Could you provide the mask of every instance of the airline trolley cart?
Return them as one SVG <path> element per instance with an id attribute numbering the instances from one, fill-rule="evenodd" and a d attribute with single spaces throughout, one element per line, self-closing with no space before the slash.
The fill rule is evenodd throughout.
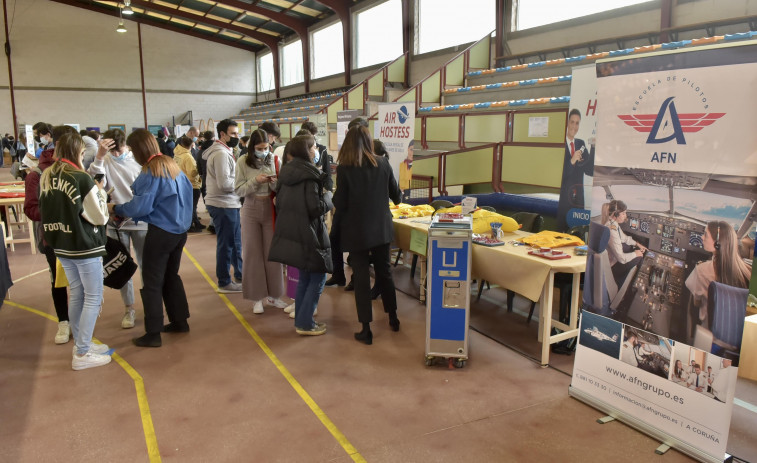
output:
<path id="1" fill-rule="evenodd" d="M 469 321 L 472 218 L 461 214 L 438 214 L 433 218 L 428 234 L 427 268 L 428 273 L 427 282 L 428 291 L 426 299 L 426 326 L 425 363 L 429 367 L 436 358 L 447 358 L 450 364 L 460 369 L 468 358 L 468 329 Z"/>

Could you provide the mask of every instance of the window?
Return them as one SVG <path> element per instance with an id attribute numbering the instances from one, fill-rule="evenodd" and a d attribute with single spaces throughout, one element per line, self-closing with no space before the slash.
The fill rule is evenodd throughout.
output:
<path id="1" fill-rule="evenodd" d="M 566 20 L 645 2 L 649 0 L 606 0 L 599 2 L 567 2 L 563 0 L 530 0 L 518 2 L 516 26 L 515 30 L 522 30 Z"/>
<path id="2" fill-rule="evenodd" d="M 344 72 L 344 61 L 343 30 L 341 21 L 312 33 L 312 54 L 311 77 L 315 79 Z"/>
<path id="3" fill-rule="evenodd" d="M 424 53 L 479 40 L 486 34 L 495 29 L 495 0 L 466 0 L 462 8 L 460 0 L 418 0 L 418 30 L 417 53 Z"/>
<path id="4" fill-rule="evenodd" d="M 265 92 L 275 88 L 273 62 L 273 57 L 270 52 L 258 58 L 257 68 L 258 72 L 257 74 L 258 80 L 258 92 Z"/>
<path id="5" fill-rule="evenodd" d="M 303 61 L 302 44 L 300 39 L 296 41 L 284 46 L 281 49 L 282 86 L 287 86 L 296 84 L 304 81 Z"/>
<path id="6" fill-rule="evenodd" d="M 391 61 L 397 58 L 403 53 L 402 38 L 402 12 L 400 0 L 389 0 L 377 6 L 363 11 L 356 15 L 355 28 L 356 34 L 357 68 L 361 68 Z"/>

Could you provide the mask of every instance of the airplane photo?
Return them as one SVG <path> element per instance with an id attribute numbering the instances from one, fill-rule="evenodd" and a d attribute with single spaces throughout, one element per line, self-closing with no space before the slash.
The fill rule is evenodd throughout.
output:
<path id="1" fill-rule="evenodd" d="M 602 332 L 595 326 L 591 329 L 585 329 L 584 331 L 590 335 L 602 341 L 610 341 L 614 342 L 618 340 L 618 335 L 616 334 L 611 337 L 607 335 Z"/>

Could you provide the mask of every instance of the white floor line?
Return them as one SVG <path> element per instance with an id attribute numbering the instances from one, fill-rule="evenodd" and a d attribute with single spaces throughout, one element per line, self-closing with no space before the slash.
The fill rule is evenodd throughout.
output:
<path id="1" fill-rule="evenodd" d="M 41 270 L 30 274 L 19 278 L 13 281 L 14 284 L 23 280 L 37 275 L 44 272 L 49 272 L 49 269 L 46 268 L 46 269 Z"/>

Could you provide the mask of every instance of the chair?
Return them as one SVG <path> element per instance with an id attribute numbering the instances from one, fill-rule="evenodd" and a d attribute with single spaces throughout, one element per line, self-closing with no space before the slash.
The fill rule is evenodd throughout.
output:
<path id="1" fill-rule="evenodd" d="M 741 346 L 746 314 L 746 308 L 749 291 L 747 288 L 739 288 L 712 281 L 708 288 L 708 315 L 711 321 L 711 332 L 698 324 L 695 335 L 694 346 L 722 357 L 738 360 Z"/>
<path id="2" fill-rule="evenodd" d="M 589 235 L 587 264 L 584 287 L 584 301 L 589 307 L 591 311 L 607 317 L 612 317 L 636 275 L 637 267 L 630 271 L 619 289 L 612 274 L 607 248 L 610 236 L 610 228 L 595 222 L 591 222 Z"/>

